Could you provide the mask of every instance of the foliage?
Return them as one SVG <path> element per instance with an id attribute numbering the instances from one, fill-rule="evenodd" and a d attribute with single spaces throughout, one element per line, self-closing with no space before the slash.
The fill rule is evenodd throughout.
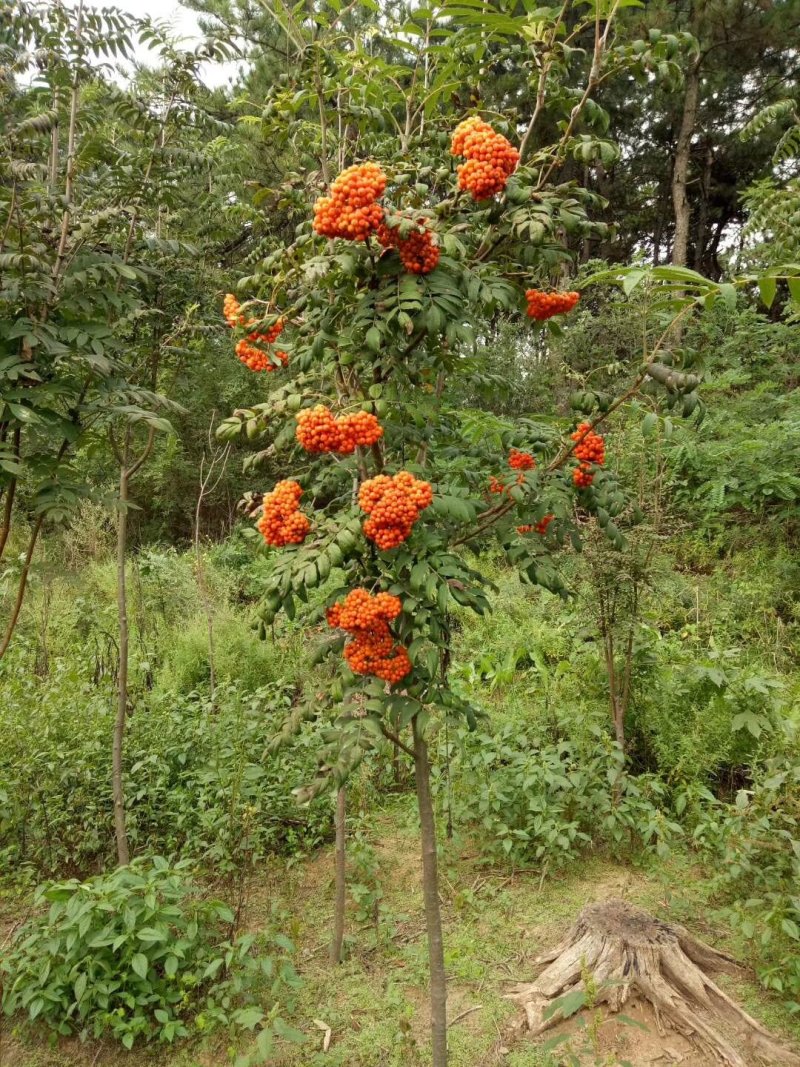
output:
<path id="1" fill-rule="evenodd" d="M 292 701 L 291 690 L 276 682 L 243 696 L 230 689 L 220 690 L 216 703 L 200 696 L 166 696 L 138 709 L 131 720 L 126 755 L 126 788 L 131 846 L 134 851 L 192 857 L 220 875 L 227 875 L 275 852 L 290 855 L 313 847 L 329 836 L 332 815 L 327 797 L 321 797 L 307 808 L 298 811 L 292 793 L 313 771 L 318 740 L 312 728 L 304 730 L 293 749 L 262 759 L 275 725 Z M 74 870 L 83 873 L 109 858 L 112 844 L 112 810 L 109 774 L 110 701 L 104 691 L 94 692 L 66 668 L 45 686 L 33 680 L 4 679 L 6 698 L 0 715 L 4 740 L 0 764 L 0 853 L 9 865 L 27 864 L 44 871 Z M 39 708 L 37 733 L 29 731 L 25 709 L 33 699 Z"/>
<path id="2" fill-rule="evenodd" d="M 280 934 L 258 945 L 255 936 L 233 937 L 235 914 L 220 901 L 204 899 L 188 875 L 186 862 L 173 867 L 158 857 L 82 882 L 75 880 L 41 886 L 33 904 L 42 910 L 19 931 L 0 964 L 3 980 L 2 1009 L 9 1015 L 24 1011 L 31 1023 L 39 1020 L 61 1035 L 109 1036 L 129 1050 L 139 1040 L 169 1042 L 219 1026 L 264 1027 L 265 1035 L 261 1042 L 266 1050 L 272 1031 L 282 1029 L 281 1008 L 298 983 L 290 957 L 293 945 Z M 270 1003 L 266 1012 L 247 1002 L 255 996 Z"/>
<path id="3" fill-rule="evenodd" d="M 588 848 L 607 846 L 617 854 L 644 849 L 663 855 L 683 831 L 664 809 L 665 785 L 657 776 L 627 776 L 619 749 L 609 743 L 601 729 L 592 730 L 588 742 L 552 744 L 532 730 L 521 737 L 519 729 L 508 723 L 491 732 L 462 733 L 460 750 L 450 766 L 453 794 L 453 816 L 457 824 L 469 826 L 481 838 L 486 856 L 518 865 L 537 864 L 549 871 L 558 869 Z"/>
<path id="4" fill-rule="evenodd" d="M 713 887 L 724 905 L 722 915 L 749 943 L 759 979 L 767 987 L 788 1000 L 790 1010 L 800 1013 L 800 959 L 797 952 L 800 939 L 800 901 L 797 896 L 797 881 L 800 874 L 800 828 L 798 822 L 798 785 L 800 781 L 800 767 L 796 761 L 784 756 L 770 760 L 754 779 L 751 787 L 739 791 L 734 804 L 723 808 L 713 807 L 699 820 L 694 832 L 696 842 L 709 852 L 716 865 Z"/>

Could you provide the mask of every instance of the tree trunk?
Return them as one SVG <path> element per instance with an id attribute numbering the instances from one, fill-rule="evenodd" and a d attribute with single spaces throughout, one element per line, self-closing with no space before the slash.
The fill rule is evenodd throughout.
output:
<path id="1" fill-rule="evenodd" d="M 27 551 L 18 585 L 17 594 L 8 624 L 0 646 L 0 660 L 4 656 L 9 646 L 18 621 L 27 588 L 29 574 L 33 556 L 41 529 L 44 517 L 40 515 L 37 519 L 31 532 Z"/>
<path id="2" fill-rule="evenodd" d="M 672 182 L 672 194 L 675 222 L 675 229 L 671 260 L 673 265 L 687 266 L 688 240 L 690 228 L 690 207 L 687 194 L 687 189 L 691 144 L 696 122 L 698 109 L 700 80 L 700 60 L 695 58 L 686 74 L 683 108 L 675 154 Z"/>
<path id="3" fill-rule="evenodd" d="M 342 962 L 345 919 L 346 889 L 346 787 L 341 785 L 337 792 L 335 822 L 335 901 L 333 935 L 330 952 L 330 962 L 337 964 Z"/>
<path id="4" fill-rule="evenodd" d="M 117 537 L 117 590 L 119 641 L 119 665 L 117 710 L 114 729 L 112 753 L 112 774 L 115 833 L 119 866 L 126 866 L 130 860 L 125 815 L 122 768 L 123 741 L 126 722 L 128 699 L 128 674 L 129 642 L 127 608 L 126 573 L 128 470 L 124 462 L 120 472 L 119 495 L 119 511 Z"/>
<path id="5" fill-rule="evenodd" d="M 435 822 L 430 790 L 430 769 L 427 747 L 416 716 L 412 720 L 414 743 L 416 790 L 420 821 L 423 877 L 423 892 L 428 940 L 430 984 L 432 1056 L 432 1067 L 447 1067 L 447 1015 L 446 1006 L 447 994 L 438 882 L 438 870 Z"/>
<path id="6" fill-rule="evenodd" d="M 703 170 L 700 185 L 700 199 L 695 234 L 694 261 L 694 270 L 702 271 L 705 258 L 707 240 L 708 220 L 708 212 L 713 161 L 713 151 L 711 144 L 707 141 L 704 149 Z"/>

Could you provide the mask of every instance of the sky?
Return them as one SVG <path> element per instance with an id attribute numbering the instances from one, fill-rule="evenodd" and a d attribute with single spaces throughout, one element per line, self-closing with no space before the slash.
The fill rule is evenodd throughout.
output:
<path id="1" fill-rule="evenodd" d="M 184 7 L 175 0 L 87 0 L 94 7 L 107 6 L 114 7 L 138 16 L 150 16 L 162 22 L 166 21 L 180 38 L 184 47 L 189 47 L 202 38 L 196 13 Z M 238 63 L 213 63 L 204 65 L 202 69 L 204 83 L 210 86 L 224 85 L 236 74 Z M 138 59 L 146 63 L 152 58 L 148 50 L 137 46 L 136 53 Z M 65 0 L 68 6 L 77 8 L 79 0 Z"/>

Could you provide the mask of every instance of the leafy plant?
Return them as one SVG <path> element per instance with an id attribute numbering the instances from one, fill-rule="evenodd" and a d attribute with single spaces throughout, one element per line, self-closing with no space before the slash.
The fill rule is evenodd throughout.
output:
<path id="1" fill-rule="evenodd" d="M 2 1007 L 8 1016 L 23 1011 L 31 1023 L 44 1023 L 61 1035 L 110 1036 L 129 1050 L 138 1041 L 168 1042 L 218 1026 L 263 1028 L 265 1049 L 272 1033 L 287 1028 L 279 1013 L 299 983 L 291 962 L 292 944 L 280 934 L 259 945 L 254 935 L 234 937 L 235 915 L 225 903 L 202 898 L 184 862 L 173 867 L 158 857 L 82 882 L 75 880 L 40 887 L 34 905 L 43 909 L 19 931 L 0 965 L 3 978 Z M 253 998 L 269 1002 L 266 1011 L 249 1003 Z"/>
<path id="2" fill-rule="evenodd" d="M 582 744 L 568 741 L 555 744 L 544 742 L 534 731 L 524 734 L 516 727 L 506 723 L 492 732 L 461 733 L 461 753 L 451 766 L 455 823 L 471 828 L 479 835 L 484 853 L 498 861 L 522 865 L 535 862 L 545 870 L 554 870 L 576 858 L 584 849 L 606 846 L 614 853 L 643 849 L 663 855 L 683 833 L 681 826 L 666 813 L 664 784 L 655 775 L 634 776 L 625 773 L 622 755 L 603 730 L 596 728 Z"/>

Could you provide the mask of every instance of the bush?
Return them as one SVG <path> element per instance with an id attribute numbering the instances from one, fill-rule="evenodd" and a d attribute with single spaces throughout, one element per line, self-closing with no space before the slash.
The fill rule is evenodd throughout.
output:
<path id="1" fill-rule="evenodd" d="M 473 827 L 480 835 L 483 850 L 494 859 L 520 864 L 534 861 L 552 870 L 577 857 L 584 848 L 606 845 L 615 850 L 648 849 L 663 854 L 683 829 L 664 812 L 666 785 L 654 776 L 633 777 L 624 773 L 621 752 L 601 729 L 593 731 L 593 743 L 544 743 L 534 735 L 521 736 L 518 729 L 507 724 L 493 732 L 460 733 L 460 749 L 450 765 L 455 820 Z"/>
<path id="2" fill-rule="evenodd" d="M 315 737 L 321 726 L 306 725 L 291 746 L 274 755 L 264 755 L 267 744 L 293 700 L 293 691 L 277 683 L 245 696 L 230 688 L 218 690 L 216 704 L 201 696 L 171 697 L 139 705 L 129 722 L 125 751 L 125 787 L 129 838 L 134 851 L 190 857 L 222 874 L 273 853 L 294 854 L 317 846 L 329 833 L 332 812 L 329 797 L 323 795 L 302 809 L 297 806 L 291 790 L 312 779 L 316 770 Z M 41 871 L 87 873 L 113 859 L 114 850 L 110 768 L 113 709 L 110 695 L 65 672 L 45 683 L 25 676 L 6 686 L 6 697 L 0 709 L 0 856 L 9 867 L 27 863 Z M 30 708 L 37 706 L 37 730 L 29 730 Z"/>
<path id="3" fill-rule="evenodd" d="M 129 1049 L 139 1040 L 168 1042 L 215 1026 L 237 1024 L 250 1028 L 264 1021 L 264 1013 L 242 1002 L 270 978 L 272 1001 L 286 997 L 299 982 L 290 960 L 291 944 L 280 935 L 272 939 L 270 956 L 255 956 L 253 936 L 231 939 L 234 915 L 222 902 L 202 899 L 182 864 L 171 869 L 165 860 L 141 861 L 82 883 L 76 880 L 44 886 L 37 892 L 36 905 L 50 906 L 20 930 L 0 966 L 3 978 L 2 1007 L 8 1016 L 24 1011 L 31 1022 L 43 1022 L 61 1035 L 110 1036 Z"/>
<path id="4" fill-rule="evenodd" d="M 706 852 L 714 868 L 713 888 L 724 905 L 723 916 L 749 942 L 757 974 L 763 985 L 788 998 L 789 1009 L 800 1013 L 800 898 L 796 890 L 800 882 L 800 765 L 786 758 L 771 760 L 757 776 L 751 789 L 739 791 L 734 805 L 711 806 L 698 821 L 694 834 L 696 841 Z"/>

